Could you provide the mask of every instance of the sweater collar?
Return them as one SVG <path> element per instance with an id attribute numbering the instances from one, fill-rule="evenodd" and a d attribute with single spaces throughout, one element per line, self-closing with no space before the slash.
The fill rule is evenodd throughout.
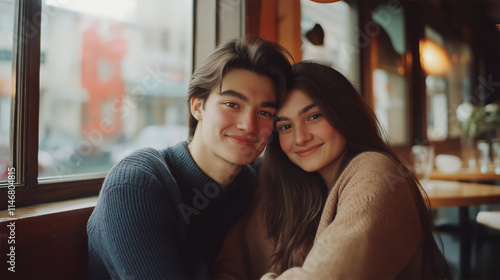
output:
<path id="1" fill-rule="evenodd" d="M 248 165 L 242 166 L 233 182 L 227 186 L 223 187 L 202 171 L 198 165 L 195 162 L 188 149 L 189 142 L 185 141 L 167 149 L 166 158 L 171 163 L 169 166 L 179 187 L 185 188 L 189 190 L 197 189 L 201 192 L 207 192 L 206 188 L 213 192 L 213 188 L 217 187 L 222 193 L 226 193 L 235 188 L 240 188 L 250 183 L 254 184 L 255 173 L 252 167 Z"/>

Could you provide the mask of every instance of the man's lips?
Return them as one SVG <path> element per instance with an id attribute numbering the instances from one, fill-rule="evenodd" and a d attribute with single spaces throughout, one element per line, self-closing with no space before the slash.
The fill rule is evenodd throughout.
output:
<path id="1" fill-rule="evenodd" d="M 317 151 L 323 144 L 318 144 L 307 148 L 299 150 L 295 153 L 300 157 L 305 157 L 309 156 Z"/>
<path id="2" fill-rule="evenodd" d="M 258 139 L 256 138 L 252 138 L 239 136 L 233 135 L 228 135 L 227 137 L 231 140 L 237 144 L 247 146 L 254 146 L 258 141 Z"/>

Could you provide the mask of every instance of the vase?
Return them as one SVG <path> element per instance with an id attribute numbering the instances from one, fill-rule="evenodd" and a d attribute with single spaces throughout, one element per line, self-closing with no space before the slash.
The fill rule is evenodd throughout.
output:
<path id="1" fill-rule="evenodd" d="M 464 164 L 464 167 L 470 169 L 474 169 L 476 168 L 477 160 L 477 155 L 475 143 L 475 138 L 468 135 L 461 135 L 461 146 L 462 160 Z"/>

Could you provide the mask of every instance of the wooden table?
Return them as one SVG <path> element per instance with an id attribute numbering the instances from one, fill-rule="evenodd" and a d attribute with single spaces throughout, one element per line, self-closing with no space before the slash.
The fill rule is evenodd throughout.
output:
<path id="1" fill-rule="evenodd" d="M 460 249 L 460 272 L 461 278 L 470 278 L 471 249 L 473 234 L 473 225 L 470 220 L 469 215 L 469 206 L 489 204 L 500 204 L 500 186 L 475 183 L 471 183 L 455 181 L 430 180 L 431 185 L 425 189 L 430 201 L 431 208 L 458 206 L 459 210 Z"/>
<path id="2" fill-rule="evenodd" d="M 500 186 L 491 185 L 479 183 L 472 183 L 455 181 L 435 180 L 430 180 L 432 186 L 425 189 L 431 203 L 431 207 L 439 207 L 458 206 L 458 207 L 489 204 L 500 204 Z"/>
<path id="3" fill-rule="evenodd" d="M 500 181 L 500 174 L 497 174 L 491 169 L 484 173 L 478 169 L 463 169 L 458 172 L 454 173 L 444 173 L 437 170 L 433 170 L 428 177 L 432 180 L 445 180 L 460 181 L 483 182 L 487 182 Z"/>

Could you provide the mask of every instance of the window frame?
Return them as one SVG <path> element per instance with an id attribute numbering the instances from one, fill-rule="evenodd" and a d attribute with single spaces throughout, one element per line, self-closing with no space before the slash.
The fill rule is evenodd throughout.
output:
<path id="1" fill-rule="evenodd" d="M 40 43 L 42 23 L 42 9 L 41 0 L 34 1 L 16 1 L 14 31 L 16 38 L 13 43 L 12 80 L 14 94 L 11 107 L 11 127 L 9 167 L 15 167 L 15 180 L 16 194 L 15 205 L 18 206 L 97 194 L 105 177 L 78 176 L 78 180 L 71 180 L 71 176 L 67 177 L 69 180 L 38 180 L 38 156 L 39 122 L 40 80 Z M 7 192 L 7 182 L 2 182 L 0 186 L 2 192 Z M 0 200 L 0 209 L 6 208 L 7 200 Z"/>
<path id="2" fill-rule="evenodd" d="M 11 121 L 9 167 L 15 167 L 15 207 L 62 200 L 98 195 L 107 172 L 90 174 L 82 174 L 66 176 L 62 178 L 38 178 L 39 107 L 40 99 L 40 73 L 42 12 L 42 0 L 15 1 L 15 14 L 13 52 L 12 71 L 13 96 L 11 106 Z M 244 28 L 244 2 L 234 9 L 234 15 L 230 16 L 232 23 L 241 24 L 238 32 L 229 33 L 222 29 L 222 14 L 227 11 L 227 4 L 222 0 L 199 1 L 193 0 L 192 69 L 205 55 L 213 50 L 220 40 L 242 36 Z M 0 199 L 0 209 L 7 209 L 8 205 L 7 193 L 9 184 L 3 180 L 0 184 L 0 195 L 6 199 Z M 197 28 L 211 26 L 208 31 L 196 32 Z M 214 7 L 211 14 L 206 12 L 209 6 Z"/>

